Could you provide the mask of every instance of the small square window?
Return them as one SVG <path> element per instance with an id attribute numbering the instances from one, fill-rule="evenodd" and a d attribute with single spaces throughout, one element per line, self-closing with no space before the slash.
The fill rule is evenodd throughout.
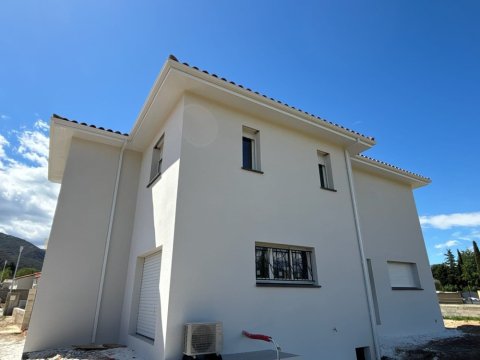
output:
<path id="1" fill-rule="evenodd" d="M 314 269 L 313 249 L 293 246 L 280 245 L 256 244 L 256 276 L 257 284 L 283 284 L 304 284 L 315 285 Z"/>
<path id="2" fill-rule="evenodd" d="M 321 188 L 329 190 L 334 190 L 333 178 L 332 174 L 330 154 L 321 151 L 317 151 L 318 157 L 318 163 L 320 183 Z"/>
<path id="3" fill-rule="evenodd" d="M 417 267 L 415 263 L 403 262 L 391 261 L 387 261 L 390 281 L 391 286 L 393 290 L 402 290 L 421 289 L 419 277 Z"/>
<path id="4" fill-rule="evenodd" d="M 149 185 L 161 175 L 162 171 L 163 153 L 164 139 L 164 135 L 162 135 L 158 142 L 155 145 L 153 149 L 152 156 L 151 171 L 150 176 Z"/>
<path id="5" fill-rule="evenodd" d="M 244 126 L 242 134 L 242 168 L 246 170 L 250 170 L 260 172 L 260 159 L 259 152 L 260 154 L 259 139 L 259 131 L 254 129 L 249 128 Z"/>

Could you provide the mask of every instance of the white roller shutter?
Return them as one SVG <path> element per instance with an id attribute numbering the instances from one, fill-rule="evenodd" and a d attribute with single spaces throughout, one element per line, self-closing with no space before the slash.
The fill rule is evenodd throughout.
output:
<path id="1" fill-rule="evenodd" d="M 160 303 L 159 288 L 161 257 L 161 251 L 154 254 L 146 257 L 145 256 L 144 261 L 140 291 L 137 324 L 136 333 L 151 339 L 155 339 L 155 325 L 157 320 L 159 303 Z"/>
<path id="2" fill-rule="evenodd" d="M 388 262 L 388 267 L 390 280 L 392 288 L 419 288 L 419 283 L 418 275 L 415 263 L 398 262 Z"/>

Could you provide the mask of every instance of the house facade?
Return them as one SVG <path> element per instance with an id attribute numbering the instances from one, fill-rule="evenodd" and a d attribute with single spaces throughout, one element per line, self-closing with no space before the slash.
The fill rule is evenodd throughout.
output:
<path id="1" fill-rule="evenodd" d="M 184 350 L 184 323 L 222 322 L 223 357 L 248 359 L 249 353 L 270 348 L 268 344 L 256 342 L 242 336 L 242 330 L 272 335 L 285 351 L 305 359 L 353 359 L 378 357 L 381 340 L 390 336 L 432 333 L 444 328 L 437 301 L 412 191 L 429 183 L 429 179 L 358 154 L 376 145 L 373 139 L 316 117 L 169 57 L 128 136 L 53 115 L 51 125 L 49 179 L 62 184 L 25 348 L 25 352 L 78 343 L 123 343 L 136 350 L 143 359 L 180 359 Z"/>
<path id="2" fill-rule="evenodd" d="M 35 273 L 18 277 L 15 278 L 13 282 L 12 289 L 21 289 L 26 290 L 31 289 L 37 286 L 41 275 L 40 271 Z"/>

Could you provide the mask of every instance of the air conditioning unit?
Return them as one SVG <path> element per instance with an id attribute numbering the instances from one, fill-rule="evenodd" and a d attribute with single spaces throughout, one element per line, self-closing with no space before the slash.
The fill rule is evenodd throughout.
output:
<path id="1" fill-rule="evenodd" d="M 217 354 L 221 354 L 223 342 L 222 323 L 220 322 L 213 323 L 186 323 L 184 329 L 184 355 L 191 356 L 194 358 L 198 355 Z"/>

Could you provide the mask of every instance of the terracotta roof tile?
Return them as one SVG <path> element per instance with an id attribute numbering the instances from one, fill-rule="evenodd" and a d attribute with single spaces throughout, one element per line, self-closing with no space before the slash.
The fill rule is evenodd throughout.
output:
<path id="1" fill-rule="evenodd" d="M 404 172 L 404 173 L 418 177 L 426 181 L 430 182 L 432 180 L 429 178 L 421 175 L 401 168 L 383 161 L 361 154 L 358 154 L 357 156 L 374 162 L 391 168 L 398 171 Z"/>
<path id="2" fill-rule="evenodd" d="M 244 86 L 228 80 L 222 77 L 220 79 L 247 91 L 251 92 L 264 97 L 292 109 L 303 113 L 307 115 L 334 126 L 342 129 L 356 135 L 361 136 L 370 140 L 373 141 L 375 140 L 374 137 L 368 136 L 335 123 L 297 108 L 296 108 L 281 101 L 267 96 Z M 185 62 L 181 63 L 174 55 L 169 55 L 169 59 L 177 62 L 189 67 L 193 69 L 209 75 L 216 78 L 219 78 L 219 76 L 215 74 L 209 74 L 209 72 L 205 70 L 202 70 L 195 66 L 192 66 Z"/>
<path id="3" fill-rule="evenodd" d="M 294 110 L 315 118 L 316 119 L 349 132 L 353 134 L 358 135 L 371 140 L 374 141 L 374 138 L 360 133 L 333 122 L 329 121 L 325 119 L 297 108 L 291 105 L 289 105 L 281 101 L 260 93 L 235 82 L 219 76 L 216 74 L 210 74 L 208 71 L 199 69 L 198 67 L 189 65 L 188 63 L 184 62 L 182 64 L 200 72 L 204 73 L 215 78 L 231 84 L 236 86 L 242 89 L 260 96 L 287 107 Z M 128 133 L 123 133 L 109 129 L 104 128 L 82 122 L 81 123 L 75 120 L 71 120 L 67 118 L 60 116 L 54 113 L 52 117 L 62 120 L 94 128 L 112 133 L 128 136 Z M 168 59 L 181 63 L 174 55 L 170 55 Z"/>
<path id="4" fill-rule="evenodd" d="M 119 131 L 115 131 L 111 129 L 106 129 L 102 127 L 98 127 L 92 124 L 88 124 L 84 122 L 80 122 L 75 120 L 71 120 L 67 118 L 60 116 L 56 114 L 53 114 L 52 117 L 58 119 L 69 122 L 77 124 L 84 126 L 93 128 L 97 129 L 111 133 L 113 133 L 125 136 L 129 136 L 130 135 L 126 133 L 122 133 Z"/>

